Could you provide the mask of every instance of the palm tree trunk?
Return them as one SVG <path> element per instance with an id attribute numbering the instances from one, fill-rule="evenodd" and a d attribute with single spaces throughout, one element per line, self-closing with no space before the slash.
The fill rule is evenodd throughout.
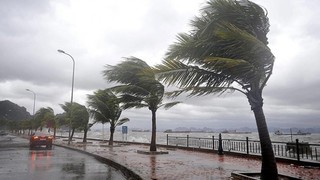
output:
<path id="1" fill-rule="evenodd" d="M 150 151 L 157 151 L 156 144 L 156 110 L 151 110 L 152 112 L 152 134 L 151 138 Z"/>
<path id="2" fill-rule="evenodd" d="M 113 138 L 115 130 L 115 127 L 111 125 L 110 128 L 110 132 L 109 145 L 113 145 Z"/>
<path id="3" fill-rule="evenodd" d="M 72 143 L 72 139 L 74 134 L 75 129 L 73 128 L 70 136 L 70 140 Z"/>
<path id="4" fill-rule="evenodd" d="M 271 141 L 263 110 L 261 105 L 260 107 L 255 107 L 253 110 L 255 117 L 257 125 L 260 142 L 261 148 L 262 160 L 261 175 L 261 179 L 265 180 L 270 179 L 276 180 L 278 179 L 278 175 L 277 166 L 274 154 L 272 147 Z"/>
<path id="5" fill-rule="evenodd" d="M 88 128 L 86 128 L 88 127 L 84 128 L 84 132 L 83 141 L 85 144 L 87 141 L 87 136 Z"/>
<path id="6" fill-rule="evenodd" d="M 54 126 L 54 131 L 53 138 L 56 139 L 56 126 Z"/>

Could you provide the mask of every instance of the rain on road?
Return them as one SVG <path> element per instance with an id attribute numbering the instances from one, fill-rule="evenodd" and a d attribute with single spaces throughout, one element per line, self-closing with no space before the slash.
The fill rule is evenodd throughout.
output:
<path id="1" fill-rule="evenodd" d="M 53 150 L 48 150 L 44 148 L 39 148 L 34 150 L 30 150 L 28 140 L 18 137 L 7 135 L 5 136 L 0 136 L 0 179 L 7 180 L 19 180 L 44 179 L 48 180 L 53 179 L 82 179 L 84 180 L 88 179 L 92 180 L 97 179 L 109 179 L 124 180 L 126 179 L 121 172 L 107 165 L 102 163 L 90 156 L 74 151 L 59 147 L 53 146 Z"/>

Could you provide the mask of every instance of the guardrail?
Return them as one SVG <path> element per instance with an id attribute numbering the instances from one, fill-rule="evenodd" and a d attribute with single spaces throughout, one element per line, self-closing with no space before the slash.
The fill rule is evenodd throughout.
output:
<path id="1" fill-rule="evenodd" d="M 192 148 L 207 149 L 222 151 L 220 150 L 227 151 L 237 153 L 256 155 L 261 155 L 261 151 L 260 142 L 256 140 L 250 140 L 247 136 L 245 140 L 233 139 L 220 139 L 221 146 L 219 150 L 219 138 L 211 137 L 213 138 L 208 138 L 190 137 L 188 134 L 186 137 L 170 136 L 167 133 L 167 145 L 174 146 L 188 147 Z M 277 141 L 272 142 L 273 151 L 276 157 L 294 159 L 298 161 L 313 161 L 320 162 L 320 144 L 310 144 L 306 142 L 300 142 L 297 138 L 295 142 L 275 142 Z"/>

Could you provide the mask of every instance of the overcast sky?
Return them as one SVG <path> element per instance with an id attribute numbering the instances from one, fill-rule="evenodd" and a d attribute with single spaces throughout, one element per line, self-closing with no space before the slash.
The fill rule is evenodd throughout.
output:
<path id="1" fill-rule="evenodd" d="M 106 64 L 114 65 L 122 61 L 122 57 L 134 56 L 144 60 L 150 65 L 160 64 L 168 46 L 176 41 L 176 35 L 181 32 L 188 32 L 190 20 L 199 13 L 199 9 L 205 4 L 206 0 L 127 0 L 117 1 L 95 0 L 0 0 L 0 100 L 8 100 L 25 107 L 32 115 L 33 109 L 33 93 L 24 90 L 28 88 L 36 93 L 36 110 L 42 107 L 52 107 L 57 114 L 63 112 L 59 105 L 70 101 L 72 69 L 72 63 L 71 58 L 56 51 L 60 48 L 73 56 L 76 62 L 75 75 L 74 101 L 86 106 L 87 94 L 91 94 L 98 89 L 102 89 L 112 86 L 103 79 L 101 72 Z M 318 54 L 320 49 L 320 28 L 319 13 L 320 1 L 300 0 L 253 0 L 267 9 L 271 27 L 268 35 L 270 47 L 276 58 L 273 74 L 264 90 L 264 109 L 269 127 L 320 127 L 320 59 Z M 193 98 L 178 98 L 184 102 L 168 110 L 158 110 L 157 115 L 157 129 L 163 129 L 181 127 L 235 128 L 240 127 L 256 127 L 253 113 L 245 96 L 236 92 L 232 94 L 225 94 L 219 97 L 213 95 Z M 127 125 L 131 128 L 151 129 L 151 113 L 148 109 L 134 110 L 123 111 L 123 116 L 132 119 Z"/>

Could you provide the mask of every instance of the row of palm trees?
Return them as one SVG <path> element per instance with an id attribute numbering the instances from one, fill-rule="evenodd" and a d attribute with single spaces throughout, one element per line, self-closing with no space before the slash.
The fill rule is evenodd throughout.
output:
<path id="1" fill-rule="evenodd" d="M 180 102 L 163 104 L 164 87 L 160 82 L 170 85 L 176 85 L 179 89 L 170 93 L 170 97 L 175 97 L 185 92 L 191 96 L 198 96 L 214 94 L 221 94 L 227 91 L 236 91 L 241 93 L 246 96 L 253 112 L 255 117 L 262 150 L 262 156 L 261 179 L 278 179 L 278 175 L 276 162 L 269 135 L 265 116 L 263 110 L 263 102 L 262 93 L 264 88 L 272 73 L 275 58 L 268 46 L 269 21 L 266 10 L 253 2 L 246 0 L 209 0 L 206 5 L 201 10 L 199 16 L 194 18 L 191 22 L 192 30 L 187 33 L 180 33 L 177 37 L 178 41 L 170 46 L 162 63 L 152 68 L 147 65 L 144 61 L 134 57 L 127 58 L 122 62 L 114 66 L 106 66 L 106 70 L 103 71 L 105 79 L 109 81 L 121 84 L 110 89 L 120 96 L 121 103 L 124 109 L 135 107 L 136 108 L 148 107 L 152 114 L 152 132 L 156 130 L 156 111 L 160 106 L 170 107 Z M 156 147 L 152 145 L 155 141 L 155 133 L 152 134 L 150 151 L 155 151 Z"/>
<path id="2" fill-rule="evenodd" d="M 43 128 L 48 128 L 48 132 L 49 131 L 53 130 L 53 136 L 56 137 L 56 129 L 66 127 L 71 127 L 71 131 L 70 140 L 72 140 L 75 130 L 84 131 L 83 142 L 86 142 L 88 130 L 97 122 L 103 123 L 110 123 L 110 129 L 111 133 L 109 143 L 111 146 L 113 143 L 113 134 L 116 126 L 117 127 L 130 120 L 126 118 L 119 119 L 122 111 L 119 106 L 119 102 L 116 97 L 111 91 L 106 89 L 107 90 L 99 90 L 92 95 L 88 95 L 88 103 L 90 108 L 86 108 L 85 106 L 75 102 L 71 103 L 67 102 L 64 104 L 59 104 L 64 111 L 64 113 L 54 115 L 54 111 L 51 107 L 41 108 L 34 115 L 33 119 L 18 121 L 6 121 L 1 123 L 9 130 L 26 134 L 26 130 L 29 135 L 34 131 L 42 131 Z M 89 116 L 93 117 L 94 121 L 93 123 L 89 123 Z"/>
<path id="3" fill-rule="evenodd" d="M 45 128 L 48 128 L 48 131 L 51 131 L 52 128 L 54 137 L 56 136 L 56 132 L 57 128 L 60 128 L 64 126 L 69 126 L 71 121 L 72 137 L 76 129 L 77 130 L 83 130 L 86 132 L 88 124 L 89 116 L 88 112 L 86 107 L 77 103 L 69 104 L 71 103 L 66 103 L 60 105 L 65 112 L 61 114 L 56 114 L 55 116 L 53 109 L 50 107 L 42 107 L 37 111 L 32 119 L 25 120 L 19 121 L 7 121 L 6 126 L 9 130 L 14 131 L 20 132 L 24 134 L 27 132 L 30 135 L 34 131 L 41 131 Z M 74 112 L 72 116 L 70 116 L 71 108 Z"/>

